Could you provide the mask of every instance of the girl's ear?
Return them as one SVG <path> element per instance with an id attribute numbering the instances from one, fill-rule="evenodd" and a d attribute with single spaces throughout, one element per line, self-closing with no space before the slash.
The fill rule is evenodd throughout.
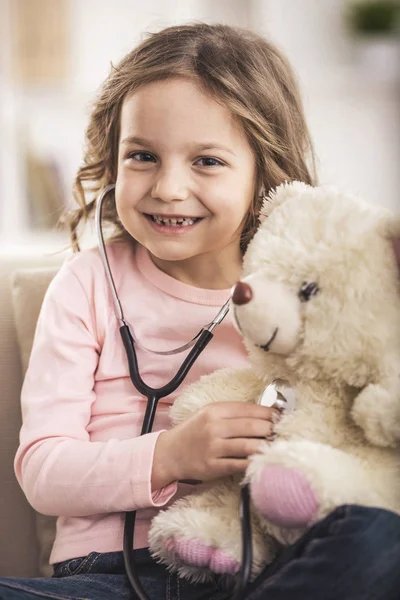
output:
<path id="1" fill-rule="evenodd" d="M 300 196 L 309 190 L 311 186 L 299 181 L 286 182 L 286 181 L 277 187 L 269 192 L 267 196 L 263 191 L 263 201 L 259 215 L 259 219 L 261 223 L 270 215 L 274 208 L 278 206 L 288 199 L 292 197 Z"/>

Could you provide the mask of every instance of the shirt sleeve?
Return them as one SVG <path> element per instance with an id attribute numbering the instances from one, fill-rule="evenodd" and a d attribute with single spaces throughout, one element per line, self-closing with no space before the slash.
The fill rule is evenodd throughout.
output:
<path id="1" fill-rule="evenodd" d="M 177 482 L 152 492 L 150 482 L 155 445 L 160 431 L 132 439 L 113 439 L 103 442 L 91 442 L 87 429 L 91 416 L 91 407 L 95 400 L 94 383 L 101 347 L 97 339 L 92 306 L 83 286 L 68 261 L 52 281 L 46 294 L 38 320 L 33 347 L 21 394 L 23 424 L 20 433 L 20 443 L 14 462 L 16 476 L 30 504 L 40 513 L 57 516 L 85 516 L 104 513 L 126 511 L 165 505 L 177 491 Z"/>

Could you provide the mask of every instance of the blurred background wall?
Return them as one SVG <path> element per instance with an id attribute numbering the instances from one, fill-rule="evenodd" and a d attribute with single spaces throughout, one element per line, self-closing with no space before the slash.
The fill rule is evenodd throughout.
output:
<path id="1" fill-rule="evenodd" d="M 90 105 L 101 82 L 108 73 L 111 61 L 115 63 L 150 31 L 156 31 L 164 26 L 195 20 L 219 22 L 248 27 L 273 39 L 287 53 L 299 77 L 309 124 L 315 144 L 320 180 L 359 193 L 371 202 L 400 210 L 399 194 L 400 184 L 399 39 L 394 31 L 391 7 L 398 0 L 364 0 L 363 4 L 380 4 L 372 15 L 360 13 L 356 25 L 351 26 L 348 15 L 354 8 L 354 0 L 175 0 L 170 2 L 156 0 L 0 0 L 0 251 L 59 249 L 67 237 L 54 231 L 54 225 L 64 205 L 71 202 L 71 185 L 76 170 L 82 158 L 84 132 Z"/>

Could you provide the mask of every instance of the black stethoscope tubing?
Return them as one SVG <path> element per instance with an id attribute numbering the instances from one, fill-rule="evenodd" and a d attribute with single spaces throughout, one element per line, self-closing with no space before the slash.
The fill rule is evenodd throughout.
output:
<path id="1" fill-rule="evenodd" d="M 176 350 L 168 352 L 155 352 L 159 354 L 172 354 L 190 347 L 191 349 L 173 378 L 166 384 L 159 388 L 152 388 L 145 383 L 140 375 L 135 347 L 135 342 L 130 328 L 123 316 L 122 310 L 112 277 L 104 242 L 101 223 L 102 202 L 108 192 L 116 186 L 112 184 L 103 189 L 96 201 L 96 224 L 100 253 L 112 295 L 117 316 L 121 324 L 120 333 L 126 353 L 131 381 L 138 392 L 147 398 L 147 405 L 140 435 L 151 433 L 158 401 L 174 392 L 184 380 L 190 369 L 213 337 L 212 331 L 223 319 L 228 314 L 224 306 L 210 325 L 204 329 L 187 344 Z M 242 563 L 232 600 L 243 600 L 243 594 L 250 578 L 252 561 L 252 549 L 249 494 L 248 485 L 241 487 L 240 513 L 242 540 Z M 123 544 L 123 552 L 125 568 L 130 584 L 140 600 L 150 600 L 141 584 L 134 562 L 133 554 L 136 511 L 127 511 L 125 517 Z"/>
<path id="2" fill-rule="evenodd" d="M 172 380 L 161 388 L 152 388 L 146 384 L 140 376 L 134 342 L 129 327 L 125 325 L 120 328 L 120 332 L 125 348 L 129 366 L 130 377 L 133 384 L 140 393 L 147 397 L 147 405 L 142 427 L 141 436 L 151 432 L 158 401 L 175 391 L 183 381 L 194 363 L 213 337 L 212 333 L 206 330 L 202 331 L 196 342 Z M 237 585 L 232 600 L 240 600 L 250 578 L 252 559 L 251 529 L 248 485 L 241 488 L 241 502 L 240 509 L 242 540 L 242 566 L 239 573 Z M 130 583 L 140 600 L 149 600 L 147 595 L 139 579 L 133 559 L 134 533 L 136 511 L 128 511 L 125 516 L 123 547 L 123 552 L 125 568 Z"/>

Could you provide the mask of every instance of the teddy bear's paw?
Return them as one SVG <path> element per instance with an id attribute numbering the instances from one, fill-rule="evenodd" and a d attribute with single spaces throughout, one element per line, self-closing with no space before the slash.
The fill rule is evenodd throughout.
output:
<path id="1" fill-rule="evenodd" d="M 171 537 L 164 541 L 164 549 L 175 557 L 173 558 L 181 563 L 197 567 L 210 569 L 212 572 L 220 574 L 229 574 L 234 575 L 240 570 L 240 564 L 221 550 L 216 548 L 211 547 L 197 540 L 179 539 Z"/>
<path id="2" fill-rule="evenodd" d="M 316 496 L 306 478 L 302 473 L 296 470 L 274 465 L 267 465 L 259 472 L 257 477 L 250 484 L 250 490 L 253 503 L 257 511 L 272 523 L 276 525 L 288 528 L 303 527 L 310 523 L 318 511 L 319 505 Z"/>

